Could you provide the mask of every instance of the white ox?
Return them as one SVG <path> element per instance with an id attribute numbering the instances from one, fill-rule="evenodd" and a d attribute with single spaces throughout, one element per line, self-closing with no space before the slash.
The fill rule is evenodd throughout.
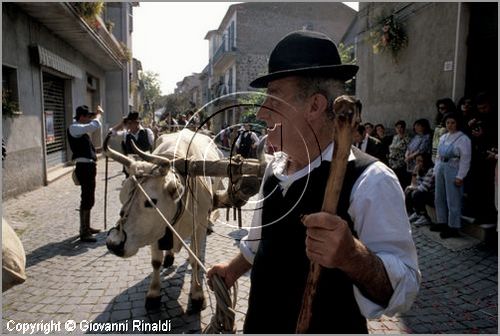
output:
<path id="1" fill-rule="evenodd" d="M 132 177 L 137 175 L 137 180 L 165 217 L 174 227 L 183 239 L 191 238 L 191 248 L 199 258 L 202 247 L 205 241 L 211 213 L 214 209 L 213 200 L 220 178 L 199 176 L 186 178 L 168 167 L 145 161 L 135 161 L 107 147 L 107 140 L 103 146 L 106 154 L 128 167 L 131 177 L 126 180 L 120 193 L 120 200 L 123 205 L 117 225 L 109 231 L 106 243 L 109 250 L 116 255 L 126 258 L 135 255 L 142 246 L 150 245 L 153 270 L 150 286 L 146 298 L 146 307 L 151 308 L 160 306 L 160 292 L 161 286 L 160 273 L 163 257 L 163 252 L 159 245 L 166 243 L 168 251 L 165 259 L 166 267 L 172 265 L 174 252 L 179 252 L 182 246 L 176 237 L 168 236 L 169 231 L 166 224 L 136 185 Z M 222 158 L 222 154 L 208 136 L 193 132 L 186 129 L 180 132 L 162 135 L 157 142 L 157 146 L 150 157 L 159 156 L 170 159 L 185 158 L 200 160 L 218 160 Z M 191 310 L 198 310 L 205 306 L 201 269 L 190 255 L 192 271 L 190 294 Z"/>

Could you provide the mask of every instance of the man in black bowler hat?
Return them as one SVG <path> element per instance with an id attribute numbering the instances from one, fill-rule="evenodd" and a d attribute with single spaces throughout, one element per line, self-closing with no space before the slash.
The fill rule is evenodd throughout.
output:
<path id="1" fill-rule="evenodd" d="M 91 112 L 87 105 L 77 106 L 74 124 L 70 125 L 67 131 L 70 147 L 73 153 L 72 160 L 76 162 L 76 166 L 75 173 L 81 188 L 80 217 L 80 240 L 86 242 L 96 242 L 96 238 L 92 235 L 101 231 L 90 227 L 90 214 L 95 201 L 96 171 L 96 161 L 97 163 L 96 151 L 89 135 L 101 129 L 101 124 L 100 117 L 103 111 L 99 105 L 96 112 Z"/>
<path id="2" fill-rule="evenodd" d="M 209 280 L 215 274 L 222 276 L 227 286 L 231 287 L 238 278 L 251 269 L 251 284 L 244 333 L 294 333 L 302 303 L 303 294 L 311 261 L 323 267 L 312 309 L 312 316 L 309 333 L 367 333 L 366 318 L 374 318 L 383 314 L 390 315 L 409 309 L 418 291 L 421 276 L 418 267 L 417 255 L 405 209 L 403 192 L 395 175 L 388 167 L 355 147 L 351 149 L 336 216 L 320 211 L 334 147 L 332 140 L 332 104 L 335 98 L 345 93 L 344 84 L 356 74 L 358 66 L 342 64 L 335 43 L 323 33 L 308 31 L 296 31 L 285 36 L 275 47 L 270 56 L 267 75 L 258 78 L 249 85 L 256 88 L 267 88 L 268 96 L 256 116 L 268 125 L 268 141 L 277 148 L 274 159 L 267 167 L 260 190 L 261 201 L 257 204 L 249 234 L 241 241 L 239 254 L 228 263 L 215 265 L 208 272 Z"/>
<path id="3" fill-rule="evenodd" d="M 127 116 L 119 123 L 110 129 L 111 134 L 114 136 L 122 136 L 123 140 L 121 144 L 123 152 L 127 155 L 134 153 L 131 142 L 134 142 L 138 148 L 144 151 L 150 151 L 153 149 L 154 141 L 154 132 L 149 128 L 143 127 L 140 123 L 141 120 L 138 112 L 129 112 Z M 125 177 L 128 177 L 128 174 L 124 168 Z"/>

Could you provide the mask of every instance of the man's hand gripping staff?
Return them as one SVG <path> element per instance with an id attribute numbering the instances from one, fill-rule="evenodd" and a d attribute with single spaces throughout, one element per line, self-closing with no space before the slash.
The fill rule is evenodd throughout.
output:
<path id="1" fill-rule="evenodd" d="M 304 216 L 302 220 L 307 227 L 306 250 L 307 256 L 311 260 L 310 269 L 304 293 L 302 306 L 295 332 L 302 334 L 308 332 L 310 322 L 312 314 L 312 307 L 322 266 L 329 267 L 339 267 L 342 262 L 349 259 L 345 254 L 352 250 L 352 246 L 355 242 L 352 237 L 346 222 L 336 215 L 337 208 L 352 143 L 352 133 L 360 122 L 360 113 L 356 103 L 356 99 L 352 96 L 342 95 L 335 99 L 333 106 L 334 127 L 332 131 L 334 144 L 333 155 L 322 207 L 322 212 Z M 325 227 L 326 223 L 334 223 L 334 227 Z"/>

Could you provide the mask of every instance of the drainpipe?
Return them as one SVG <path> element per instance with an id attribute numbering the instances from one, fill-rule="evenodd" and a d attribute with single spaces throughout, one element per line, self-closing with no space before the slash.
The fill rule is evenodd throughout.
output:
<path id="1" fill-rule="evenodd" d="M 42 154 L 43 160 L 42 158 L 43 174 L 43 185 L 46 186 L 48 185 L 48 166 L 47 162 L 46 139 L 46 131 L 45 118 L 44 97 L 43 74 L 42 67 L 39 67 L 40 100 L 41 108 L 41 123 L 42 131 L 41 129 L 42 141 Z"/>
<path id="2" fill-rule="evenodd" d="M 453 101 L 456 101 L 456 95 L 457 73 L 457 68 L 458 56 L 459 46 L 460 30 L 461 18 L 462 8 L 462 4 L 463 3 L 459 2 L 457 7 L 456 33 L 455 40 L 455 46 L 454 63 L 453 70 L 454 68 L 453 74 L 452 91 L 451 96 Z"/>

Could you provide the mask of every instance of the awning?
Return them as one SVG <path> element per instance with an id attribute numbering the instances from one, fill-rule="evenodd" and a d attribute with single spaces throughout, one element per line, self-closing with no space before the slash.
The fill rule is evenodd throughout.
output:
<path id="1" fill-rule="evenodd" d="M 83 71 L 77 66 L 56 54 L 38 45 L 30 47 L 32 48 L 32 55 L 35 59 L 34 61 L 40 64 L 70 76 L 78 78 L 83 78 Z"/>

